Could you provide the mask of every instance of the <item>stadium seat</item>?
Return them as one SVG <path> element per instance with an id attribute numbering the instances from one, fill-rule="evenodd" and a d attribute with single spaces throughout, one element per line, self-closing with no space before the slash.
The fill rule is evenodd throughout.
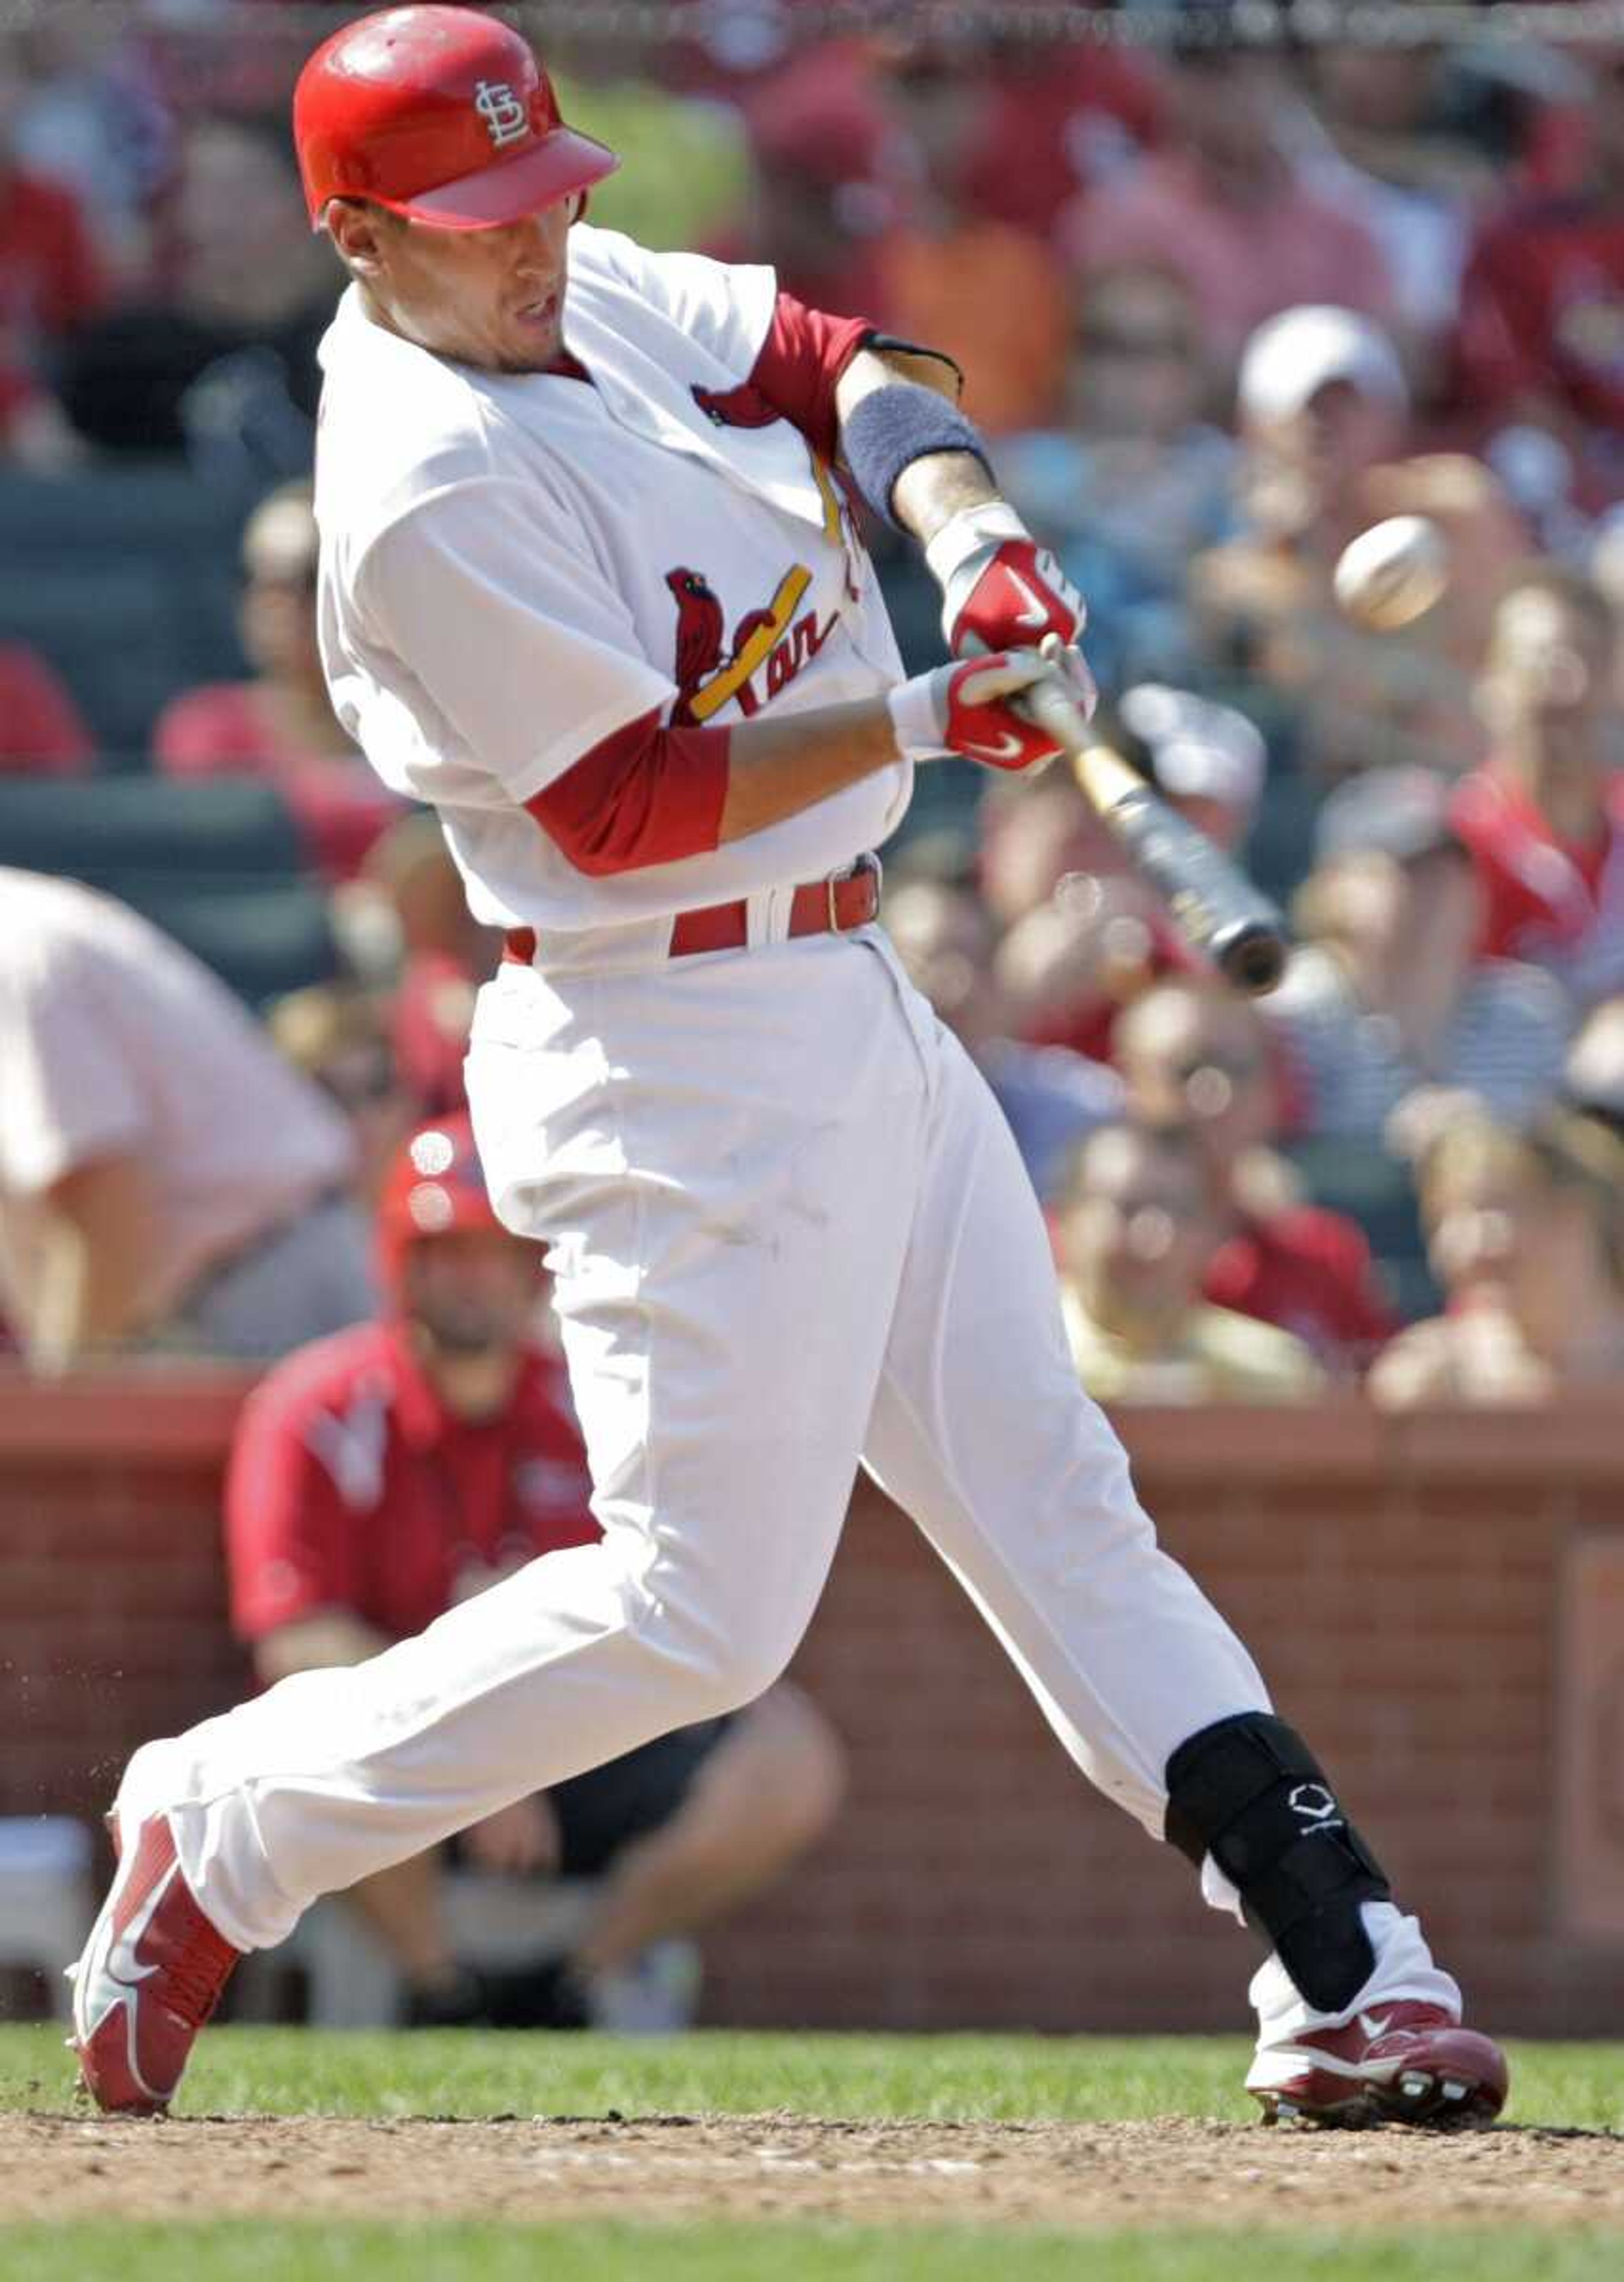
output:
<path id="1" fill-rule="evenodd" d="M 265 875 L 301 871 L 305 859 L 296 827 L 276 788 L 260 778 L 220 776 L 203 780 L 132 779 L 48 780 L 17 777 L 0 778 L 0 860 L 20 868 L 66 874 L 100 886 L 136 871 L 190 880 L 210 874 Z"/>
<path id="2" fill-rule="evenodd" d="M 197 782 L 144 778 L 66 780 L 0 780 L 0 864 L 76 879 L 121 898 L 183 943 L 253 1005 L 335 974 L 338 962 L 321 884 L 306 875 L 299 834 L 275 788 L 252 778 L 222 778 Z"/>
<path id="3" fill-rule="evenodd" d="M 296 875 L 272 881 L 224 878 L 178 881 L 166 875 L 133 873 L 122 878 L 112 890 L 214 969 L 245 1002 L 258 1010 L 288 992 L 333 978 L 340 965 L 320 883 Z"/>
<path id="4" fill-rule="evenodd" d="M 204 484 L 184 466 L 154 464 L 42 478 L 9 472 L 0 477 L 0 525 L 6 541 L 0 570 L 0 637 L 29 641 L 63 674 L 100 741 L 110 750 L 144 751 L 155 716 L 169 697 L 195 682 L 238 676 L 244 669 L 236 632 L 237 559 L 241 527 L 253 500 Z"/>

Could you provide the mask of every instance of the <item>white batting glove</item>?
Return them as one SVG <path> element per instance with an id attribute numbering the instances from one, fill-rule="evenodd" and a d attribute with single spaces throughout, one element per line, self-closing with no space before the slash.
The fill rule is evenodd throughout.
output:
<path id="1" fill-rule="evenodd" d="M 901 757 L 916 761 L 952 753 L 1014 773 L 1042 770 L 1063 749 L 1020 708 L 1022 696 L 1042 683 L 1061 687 L 1075 701 L 1075 690 L 1061 659 L 1024 651 L 993 654 L 945 665 L 897 685 L 888 693 L 888 703 Z"/>

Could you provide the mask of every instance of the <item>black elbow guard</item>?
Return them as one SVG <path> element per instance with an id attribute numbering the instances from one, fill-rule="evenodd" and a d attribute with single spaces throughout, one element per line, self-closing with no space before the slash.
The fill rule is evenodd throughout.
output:
<path id="1" fill-rule="evenodd" d="M 1373 1951 L 1360 1913 L 1363 1901 L 1390 1899 L 1390 1886 L 1377 1860 L 1344 1815 L 1318 1762 L 1294 1729 L 1270 1714 L 1247 1713 L 1217 1722 L 1181 1744 L 1168 1761 L 1165 1836 L 1199 1867 L 1208 1852 L 1239 1892 L 1247 1922 L 1273 1945 L 1299 1991 L 1317 2009 L 1334 2013 L 1348 2006 L 1374 1968 Z"/>

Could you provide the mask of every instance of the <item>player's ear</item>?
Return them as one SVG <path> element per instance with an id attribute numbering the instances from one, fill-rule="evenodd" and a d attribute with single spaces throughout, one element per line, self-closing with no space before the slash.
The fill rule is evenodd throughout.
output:
<path id="1" fill-rule="evenodd" d="M 384 231 L 387 217 L 383 210 L 361 198 L 339 198 L 330 201 L 323 218 L 330 236 L 346 267 L 356 276 L 369 278 L 379 275 L 384 265 Z"/>

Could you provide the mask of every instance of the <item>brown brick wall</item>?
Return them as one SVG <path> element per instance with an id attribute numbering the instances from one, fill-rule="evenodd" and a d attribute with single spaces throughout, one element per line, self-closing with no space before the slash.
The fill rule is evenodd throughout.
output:
<path id="1" fill-rule="evenodd" d="M 1584 1797 L 1558 1812 L 1559 1774 L 1589 1707 L 1564 1681 L 1575 1612 L 1565 1578 L 1624 1539 L 1624 1435 L 1605 1409 L 1500 1417 L 1435 1416 L 1395 1426 L 1351 1404 L 1311 1413 L 1146 1411 L 1123 1417 L 1139 1487 L 1163 1534 L 1255 1649 L 1284 1712 L 1307 1731 L 1481 2016 L 1520 2032 L 1624 2033 L 1624 1923 L 1612 1937 L 1585 1880 L 1624 1871 L 1617 1775 L 1588 1828 Z M 967 1603 L 895 1510 L 865 1490 L 796 1670 L 837 1720 L 852 1753 L 852 1795 L 836 1833 L 796 1881 L 747 1909 L 709 1947 L 708 2014 L 716 2021 L 906 2027 L 1029 2025 L 1058 2030 L 1198 2030 L 1241 2025 L 1251 1943 L 1199 1904 L 1186 1865 L 1092 1795 L 1068 1763 Z M 0 1812 L 98 1809 L 128 1748 L 230 1701 L 243 1669 L 224 1633 L 216 1503 L 221 1454 L 240 1388 L 226 1378 L 0 1386 Z M 1624 1673 L 1624 1646 L 1592 1612 L 1585 1655 L 1598 1691 Z"/>

